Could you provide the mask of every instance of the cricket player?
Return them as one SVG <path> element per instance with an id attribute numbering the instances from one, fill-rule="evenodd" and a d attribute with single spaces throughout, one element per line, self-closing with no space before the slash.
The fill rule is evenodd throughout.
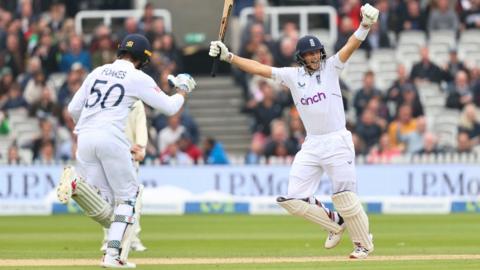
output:
<path id="1" fill-rule="evenodd" d="M 132 145 L 130 149 L 137 174 L 138 175 L 139 163 L 144 160 L 146 152 L 146 146 L 148 142 L 148 135 L 145 109 L 142 101 L 138 100 L 133 105 L 129 114 L 126 126 L 125 132 L 130 143 Z M 135 225 L 135 234 L 132 240 L 130 250 L 143 252 L 147 249 L 140 240 L 139 235 L 141 231 L 140 222 L 140 214 Z M 108 229 L 104 229 L 104 239 L 100 250 L 105 252 L 108 244 Z M 141 215 L 141 206 L 137 210 Z"/>
<path id="2" fill-rule="evenodd" d="M 171 79 L 178 92 L 171 96 L 166 95 L 156 84 L 152 78 L 140 70 L 149 60 L 152 53 L 150 43 L 144 36 L 137 34 L 130 34 L 123 39 L 117 51 L 117 60 L 112 63 L 101 66 L 92 71 L 86 78 L 68 106 L 68 110 L 76 123 L 75 132 L 78 136 L 77 166 L 65 168 L 57 188 L 57 195 L 61 203 L 68 203 L 71 198 L 83 209 L 85 214 L 108 229 L 108 245 L 100 266 L 114 268 L 136 268 L 135 264 L 127 261 L 130 245 L 135 232 L 135 225 L 138 221 L 142 190 L 142 186 L 137 183 L 137 174 L 130 150 L 132 146 L 125 133 L 125 127 L 130 110 L 136 101 L 140 100 L 168 115 L 172 115 L 179 111 L 188 95 L 195 87 L 195 82 L 189 74 L 181 74 Z"/>
<path id="3" fill-rule="evenodd" d="M 303 217 L 321 226 L 330 232 L 325 244 L 326 249 L 338 245 L 345 227 L 348 229 L 355 248 L 349 257 L 353 259 L 364 259 L 373 251 L 374 247 L 369 230 L 368 218 L 356 194 L 355 155 L 351 133 L 345 129 L 346 122 L 339 83 L 339 76 L 345 63 L 366 38 L 371 26 L 377 22 L 379 11 L 367 3 L 361 9 L 362 21 L 359 27 L 340 50 L 328 59 L 324 47 L 316 37 L 308 35 L 298 41 L 296 51 L 296 59 L 300 67 L 275 68 L 235 55 L 220 41 L 211 41 L 209 55 L 230 63 L 248 73 L 270 78 L 285 85 L 289 88 L 296 106 L 306 129 L 307 135 L 301 149 L 296 155 L 290 172 L 287 197 L 277 197 L 277 202 L 291 214 Z M 333 190 L 332 201 L 338 213 L 331 211 L 313 197 L 324 171 L 332 181 Z"/>

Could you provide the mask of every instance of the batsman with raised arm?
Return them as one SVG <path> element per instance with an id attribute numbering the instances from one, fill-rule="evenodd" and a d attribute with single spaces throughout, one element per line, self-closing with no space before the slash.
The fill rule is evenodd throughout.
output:
<path id="1" fill-rule="evenodd" d="M 290 213 L 304 218 L 318 224 L 329 232 L 325 245 L 326 248 L 333 248 L 340 242 L 343 231 L 347 228 L 355 248 L 349 257 L 353 259 L 365 259 L 374 249 L 372 237 L 369 231 L 369 220 L 356 194 L 355 155 L 351 133 L 347 129 L 339 82 L 339 76 L 346 62 L 366 38 L 371 26 L 378 20 L 379 10 L 367 4 L 361 7 L 362 23 L 337 54 L 327 58 L 324 47 L 316 37 L 308 35 L 299 40 L 296 47 L 296 59 L 300 67 L 275 68 L 235 55 L 220 41 L 211 41 L 209 55 L 230 63 L 248 73 L 270 78 L 283 84 L 289 88 L 295 104 L 307 131 L 307 136 L 300 151 L 296 155 L 290 171 L 287 197 L 277 197 L 277 202 Z M 331 178 L 333 189 L 332 201 L 338 213 L 328 209 L 313 196 L 317 189 L 324 171 Z"/>
<path id="2" fill-rule="evenodd" d="M 64 170 L 57 188 L 57 195 L 60 202 L 67 203 L 72 199 L 82 208 L 85 214 L 108 230 L 107 248 L 100 264 L 108 268 L 136 268 L 135 264 L 127 261 L 131 245 L 139 219 L 143 187 L 137 181 L 137 175 L 132 153 L 136 155 L 138 151 L 131 151 L 134 142 L 129 142 L 125 130 L 129 112 L 138 99 L 170 116 L 177 113 L 183 105 L 187 96 L 195 87 L 196 83 L 189 74 L 180 74 L 173 79 L 177 93 L 171 96 L 166 95 L 157 85 L 155 81 L 140 69 L 149 62 L 152 51 L 150 43 L 143 35 L 129 34 L 122 40 L 117 52 L 117 61 L 98 67 L 89 74 L 68 105 L 68 110 L 76 123 L 75 132 L 78 136 L 77 163 L 75 167 L 68 166 Z"/>

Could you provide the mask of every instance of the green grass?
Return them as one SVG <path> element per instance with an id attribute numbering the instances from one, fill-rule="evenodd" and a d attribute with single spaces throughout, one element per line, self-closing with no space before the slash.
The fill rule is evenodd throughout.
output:
<path id="1" fill-rule="evenodd" d="M 322 256 L 347 256 L 351 250 L 351 244 L 347 235 L 338 247 L 332 250 L 324 250 L 323 244 L 326 234 L 316 226 L 299 218 L 284 216 L 189 215 L 191 216 L 142 216 L 142 238 L 149 251 L 142 253 L 131 253 L 131 258 L 210 257 L 291 257 Z M 387 215 L 371 215 L 370 221 L 376 247 L 374 255 L 416 255 L 439 254 L 480 254 L 480 214 L 456 214 L 454 215 L 399 216 Z M 101 255 L 99 249 L 102 232 L 100 228 L 86 217 L 72 215 L 70 216 L 24 217 L 1 217 L 0 226 L 0 259 L 59 259 L 78 258 L 100 259 Z M 480 269 L 480 260 L 404 261 L 381 262 L 368 260 L 360 262 L 333 262 L 303 263 L 203 265 L 159 265 L 140 266 L 139 269 L 318 269 L 421 269 Z M 99 267 L 4 267 L 0 265 L 0 269 L 96 269 Z"/>

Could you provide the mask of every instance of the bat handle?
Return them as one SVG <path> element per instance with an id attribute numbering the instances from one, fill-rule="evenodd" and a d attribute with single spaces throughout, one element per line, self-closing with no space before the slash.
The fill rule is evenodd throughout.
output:
<path id="1" fill-rule="evenodd" d="M 211 72 L 211 77 L 215 77 L 218 69 L 218 65 L 220 61 L 220 57 L 219 55 L 213 59 L 213 62 Z"/>

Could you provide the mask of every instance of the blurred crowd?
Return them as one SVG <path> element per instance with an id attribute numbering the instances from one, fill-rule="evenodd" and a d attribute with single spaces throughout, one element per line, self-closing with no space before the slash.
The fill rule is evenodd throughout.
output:
<path id="1" fill-rule="evenodd" d="M 146 4 L 141 18 L 126 18 L 121 32 L 113 33 L 106 25 L 98 25 L 91 36 L 83 36 L 75 32 L 73 15 L 67 15 L 65 1 L 52 1 L 46 10 L 33 8 L 33 0 L 7 1 L 9 5 L 0 5 L 0 138 L 11 136 L 13 115 L 25 114 L 38 120 L 35 135 L 28 140 L 13 140 L 8 147 L 7 160 L 11 163 L 35 161 L 49 163 L 74 159 L 75 147 L 74 123 L 66 111 L 66 106 L 91 69 L 115 60 L 117 43 L 127 34 L 137 32 L 145 34 L 152 44 L 153 52 L 151 63 L 145 70 L 166 93 L 171 91 L 165 76 L 183 71 L 182 53 L 176 44 L 174 35 L 166 31 L 163 19 L 154 16 L 152 4 Z M 456 49 L 452 48 L 448 65 L 438 66 L 429 60 L 428 48 L 422 48 L 420 61 L 409 69 L 402 65 L 398 66 L 397 80 L 387 89 L 379 89 L 375 84 L 375 72 L 369 71 L 363 75 L 363 86 L 359 89 L 351 89 L 347 83 L 341 83 L 346 113 L 354 116 L 346 125 L 352 131 L 357 155 L 366 155 L 369 162 L 387 161 L 398 155 L 417 153 L 470 152 L 479 143 L 480 125 L 477 115 L 480 104 L 480 74 L 478 66 L 471 66 L 459 60 Z M 438 30 L 453 30 L 459 33 L 467 29 L 480 28 L 480 0 L 382 0 L 372 1 L 350 0 L 273 1 L 259 0 L 247 0 L 236 3 L 236 16 L 243 7 L 254 6 L 254 12 L 241 32 L 239 44 L 233 48 L 241 56 L 251 58 L 265 64 L 279 67 L 295 65 L 294 56 L 296 43 L 299 37 L 298 25 L 294 22 L 283 22 L 281 38 L 273 40 L 270 31 L 270 20 L 265 11 L 268 5 L 301 4 L 333 5 L 338 12 L 338 39 L 333 47 L 338 50 L 359 25 L 360 6 L 367 1 L 381 10 L 379 21 L 360 48 L 372 54 L 377 48 L 392 48 L 389 32 L 397 35 L 404 30 L 419 30 L 427 32 Z M 235 81 L 243 88 L 244 104 L 241 112 L 251 115 L 252 142 L 244 162 L 254 165 L 267 157 L 293 157 L 300 147 L 306 134 L 287 89 L 268 80 L 250 76 L 238 70 L 233 70 Z M 146 111 L 150 129 L 146 161 L 167 164 L 225 164 L 229 162 L 222 144 L 213 138 L 207 138 L 200 143 L 199 128 L 186 107 L 178 115 L 167 117 L 147 107 Z M 441 85 L 448 97 L 444 107 L 461 111 L 459 130 L 455 147 L 439 145 L 437 135 L 427 128 L 423 105 L 419 97 L 420 85 L 425 81 Z M 21 160 L 20 150 L 31 150 L 31 160 Z M 334 51 L 326 51 L 330 56 Z"/>

